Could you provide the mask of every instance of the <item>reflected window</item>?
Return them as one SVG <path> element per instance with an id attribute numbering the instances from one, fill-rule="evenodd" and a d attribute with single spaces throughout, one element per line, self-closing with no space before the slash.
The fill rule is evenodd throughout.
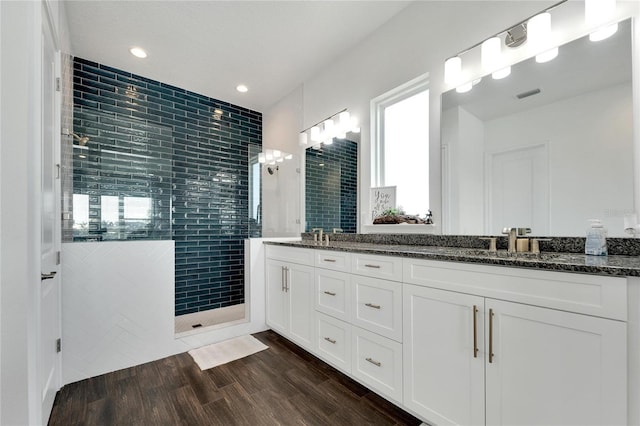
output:
<path id="1" fill-rule="evenodd" d="M 73 227 L 74 235 L 84 235 L 88 233 L 89 225 L 89 196 L 85 194 L 73 194 Z"/>
<path id="2" fill-rule="evenodd" d="M 373 178 L 372 186 L 396 186 L 396 206 L 409 214 L 424 216 L 429 208 L 429 94 L 427 77 L 423 76 L 373 100 L 375 114 L 373 118 L 376 129 Z"/>

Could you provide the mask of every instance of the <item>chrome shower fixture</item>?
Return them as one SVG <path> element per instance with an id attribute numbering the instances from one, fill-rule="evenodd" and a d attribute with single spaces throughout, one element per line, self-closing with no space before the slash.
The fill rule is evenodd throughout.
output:
<path id="1" fill-rule="evenodd" d="M 81 146 L 85 146 L 88 142 L 91 139 L 87 136 L 82 136 L 82 137 L 72 132 L 71 131 L 71 135 L 77 140 L 79 145 Z"/>

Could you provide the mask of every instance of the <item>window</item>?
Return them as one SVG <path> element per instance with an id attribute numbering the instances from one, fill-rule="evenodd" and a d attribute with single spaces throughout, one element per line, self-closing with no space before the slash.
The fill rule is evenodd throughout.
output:
<path id="1" fill-rule="evenodd" d="M 409 214 L 424 216 L 429 208 L 429 103 L 428 76 L 424 75 L 371 101 L 372 107 L 373 139 L 374 143 L 373 155 L 372 186 L 396 186 L 396 206 Z"/>

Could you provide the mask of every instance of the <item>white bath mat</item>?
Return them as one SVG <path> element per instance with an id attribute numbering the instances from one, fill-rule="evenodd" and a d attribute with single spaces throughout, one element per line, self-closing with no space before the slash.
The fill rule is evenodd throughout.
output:
<path id="1" fill-rule="evenodd" d="M 235 360 L 240 359 L 263 350 L 268 349 L 268 347 L 250 335 L 238 337 L 192 350 L 188 352 L 199 366 L 201 370 L 209 369 Z"/>

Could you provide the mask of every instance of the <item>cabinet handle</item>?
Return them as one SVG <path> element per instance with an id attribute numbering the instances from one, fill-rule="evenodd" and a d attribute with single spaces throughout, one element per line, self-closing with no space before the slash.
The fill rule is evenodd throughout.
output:
<path id="1" fill-rule="evenodd" d="M 47 280 L 49 279 L 53 279 L 55 276 L 57 272 L 55 271 L 53 271 L 49 273 L 41 273 L 41 281 Z"/>
<path id="2" fill-rule="evenodd" d="M 478 353 L 477 336 L 477 316 L 478 310 L 476 305 L 473 305 L 473 346 L 474 358 L 477 358 Z"/>
<path id="3" fill-rule="evenodd" d="M 332 344 L 336 344 L 336 340 L 334 340 L 328 337 L 324 337 L 324 341 L 325 340 Z"/>
<path id="4" fill-rule="evenodd" d="M 376 305 L 371 303 L 365 303 L 365 306 L 375 309 L 381 309 L 381 306 L 380 305 Z"/>
<path id="5" fill-rule="evenodd" d="M 327 291 L 324 291 L 324 295 L 325 294 L 332 296 L 336 296 L 336 293 Z"/>
<path id="6" fill-rule="evenodd" d="M 367 361 L 372 364 L 378 367 L 381 367 L 381 362 L 373 360 L 372 358 L 366 358 L 366 362 Z"/>
<path id="7" fill-rule="evenodd" d="M 369 264 L 365 264 L 364 266 L 369 268 L 380 269 L 380 265 Z"/>
<path id="8" fill-rule="evenodd" d="M 289 275 L 289 269 L 288 267 L 284 267 L 285 271 L 285 292 L 288 292 L 289 290 L 289 281 L 288 283 Z"/>
<path id="9" fill-rule="evenodd" d="M 282 266 L 281 269 L 281 291 L 285 292 L 286 283 L 285 285 L 286 279 L 286 270 L 284 266 Z"/>
<path id="10" fill-rule="evenodd" d="M 493 309 L 489 309 L 489 363 L 493 362 L 494 353 L 493 355 L 493 318 L 494 316 Z"/>
<path id="11" fill-rule="evenodd" d="M 337 261 L 334 259 L 328 259 L 326 258 L 322 260 L 325 262 L 329 262 L 334 263 Z"/>

